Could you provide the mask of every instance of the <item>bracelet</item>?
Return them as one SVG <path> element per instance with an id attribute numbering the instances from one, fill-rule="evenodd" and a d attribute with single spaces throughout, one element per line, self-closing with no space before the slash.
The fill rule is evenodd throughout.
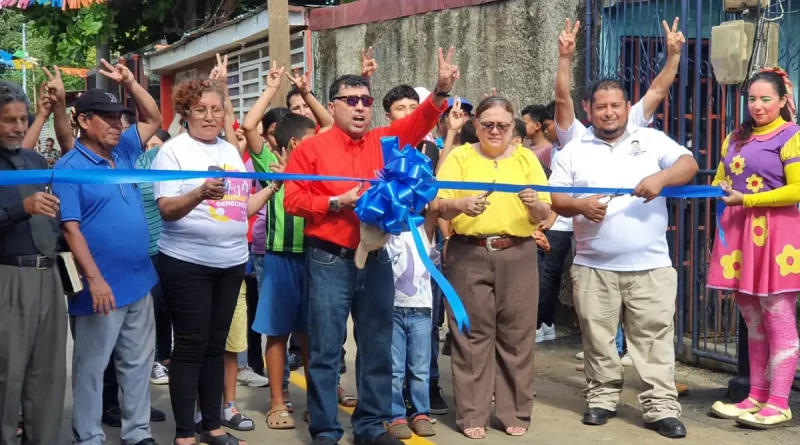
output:
<path id="1" fill-rule="evenodd" d="M 269 188 L 270 188 L 276 193 L 278 193 L 281 187 L 276 186 L 274 181 L 269 183 Z"/>

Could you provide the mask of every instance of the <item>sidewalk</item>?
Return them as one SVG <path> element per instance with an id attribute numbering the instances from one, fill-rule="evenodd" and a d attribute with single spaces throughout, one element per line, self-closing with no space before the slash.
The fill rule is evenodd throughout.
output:
<path id="1" fill-rule="evenodd" d="M 411 445 L 461 445 L 481 443 L 485 445 L 516 444 L 540 444 L 563 443 L 573 445 L 595 445 L 599 443 L 612 443 L 616 445 L 637 445 L 645 442 L 658 444 L 676 443 L 642 428 L 635 388 L 636 376 L 632 368 L 626 369 L 626 387 L 618 417 L 603 427 L 586 427 L 579 422 L 585 405 L 581 394 L 583 383 L 582 373 L 574 369 L 578 363 L 573 356 L 579 349 L 579 340 L 573 336 L 568 338 L 542 344 L 537 351 L 537 398 L 534 406 L 532 430 L 523 437 L 513 438 L 496 429 L 490 429 L 485 440 L 478 442 L 466 438 L 455 430 L 449 356 L 439 358 L 442 375 L 441 385 L 445 390 L 445 397 L 451 408 L 450 415 L 438 417 L 437 435 L 429 440 L 416 437 L 406 442 Z M 680 366 L 677 378 L 691 387 L 690 395 L 681 399 L 684 409 L 683 418 L 689 433 L 688 437 L 678 443 L 689 445 L 707 445 L 714 442 L 735 445 L 749 445 L 755 440 L 773 445 L 795 444 L 798 431 L 795 427 L 765 432 L 755 432 L 738 428 L 731 422 L 709 418 L 706 412 L 711 403 L 724 395 L 728 376 Z M 298 429 L 290 431 L 276 431 L 268 429 L 265 422 L 269 388 L 237 388 L 237 407 L 256 421 L 256 431 L 235 434 L 246 441 L 250 445 L 303 445 L 311 443 L 308 431 L 299 414 L 306 408 L 303 376 L 293 372 L 291 394 L 295 406 Z M 168 421 L 152 424 L 154 437 L 160 445 L 172 444 L 174 430 L 167 386 L 152 386 L 152 404 L 167 413 Z M 347 371 L 342 380 L 345 388 L 354 393 L 355 347 L 349 335 Z M 68 389 L 61 445 L 70 445 L 71 393 Z M 345 427 L 346 435 L 341 445 L 350 445 L 353 437 L 348 414 L 342 410 L 339 419 Z M 106 427 L 107 444 L 119 445 L 119 429 Z M 68 353 L 71 358 L 71 342 Z"/>

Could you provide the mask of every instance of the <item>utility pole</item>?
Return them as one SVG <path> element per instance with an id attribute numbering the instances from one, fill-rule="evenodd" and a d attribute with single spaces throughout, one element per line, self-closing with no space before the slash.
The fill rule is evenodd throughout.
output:
<path id="1" fill-rule="evenodd" d="M 28 58 L 27 49 L 27 26 L 24 22 L 22 25 L 22 49 L 23 53 L 22 70 L 23 77 L 22 82 L 23 91 L 27 92 L 27 75 L 26 62 Z"/>
<path id="2" fill-rule="evenodd" d="M 290 46 L 290 38 L 289 15 L 288 0 L 268 0 L 269 26 L 269 46 L 270 66 L 274 60 L 278 67 L 284 66 L 288 73 L 291 69 Z M 284 81 L 280 89 L 273 100 L 272 106 L 283 106 L 286 95 L 290 89 L 292 83 Z"/>

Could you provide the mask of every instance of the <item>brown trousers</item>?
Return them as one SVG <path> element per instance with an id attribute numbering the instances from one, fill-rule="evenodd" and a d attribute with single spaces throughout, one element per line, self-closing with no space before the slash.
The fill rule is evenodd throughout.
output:
<path id="1" fill-rule="evenodd" d="M 494 392 L 496 417 L 504 427 L 529 427 L 532 412 L 534 388 L 534 353 L 539 287 L 537 267 L 537 245 L 533 240 L 501 251 L 489 252 L 486 248 L 468 244 L 455 237 L 449 241 L 447 271 L 449 280 L 462 300 L 470 321 L 470 332 L 454 335 L 452 354 L 452 369 L 456 407 L 456 421 L 460 429 L 488 426 Z M 448 308 L 449 326 L 456 326 L 452 313 Z"/>

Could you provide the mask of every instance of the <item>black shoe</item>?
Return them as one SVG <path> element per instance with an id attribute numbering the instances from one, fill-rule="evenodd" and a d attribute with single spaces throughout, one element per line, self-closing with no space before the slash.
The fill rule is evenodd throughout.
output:
<path id="1" fill-rule="evenodd" d="M 449 408 L 443 397 L 443 391 L 438 384 L 438 380 L 431 380 L 430 387 L 430 408 L 431 414 L 438 415 L 445 415 L 449 413 Z"/>
<path id="2" fill-rule="evenodd" d="M 136 443 L 135 445 L 158 445 L 156 441 L 155 440 L 151 438 L 146 438 L 148 439 L 145 439 Z"/>
<path id="3" fill-rule="evenodd" d="M 162 422 L 166 420 L 166 414 L 162 411 L 151 407 L 150 416 L 150 421 L 153 422 Z"/>
<path id="4" fill-rule="evenodd" d="M 102 423 L 110 427 L 121 428 L 121 411 L 119 406 L 115 406 L 103 412 L 102 417 Z"/>
<path id="5" fill-rule="evenodd" d="M 451 333 L 447 332 L 445 336 L 445 339 L 441 350 L 441 354 L 445 356 L 451 356 L 452 344 L 453 338 Z"/>
<path id="6" fill-rule="evenodd" d="M 354 439 L 354 445 L 404 445 L 404 442 L 398 439 L 386 432 L 378 436 L 368 439 L 357 436 Z"/>
<path id="7" fill-rule="evenodd" d="M 582 420 L 582 424 L 596 426 L 605 425 L 610 418 L 616 417 L 617 413 L 616 411 L 607 410 L 602 408 L 588 408 L 585 412 Z"/>
<path id="8" fill-rule="evenodd" d="M 313 445 L 338 445 L 338 442 L 330 438 L 323 436 L 318 436 L 313 439 L 312 444 Z"/>
<path id="9" fill-rule="evenodd" d="M 680 438 L 684 438 L 687 434 L 685 426 L 678 418 L 670 417 L 671 418 L 666 418 L 653 422 L 645 423 L 645 428 L 652 430 L 665 437 L 673 439 Z"/>
<path id="10" fill-rule="evenodd" d="M 302 360 L 300 356 L 296 354 L 289 354 L 288 358 L 289 368 L 292 372 L 300 368 L 302 364 Z"/>

